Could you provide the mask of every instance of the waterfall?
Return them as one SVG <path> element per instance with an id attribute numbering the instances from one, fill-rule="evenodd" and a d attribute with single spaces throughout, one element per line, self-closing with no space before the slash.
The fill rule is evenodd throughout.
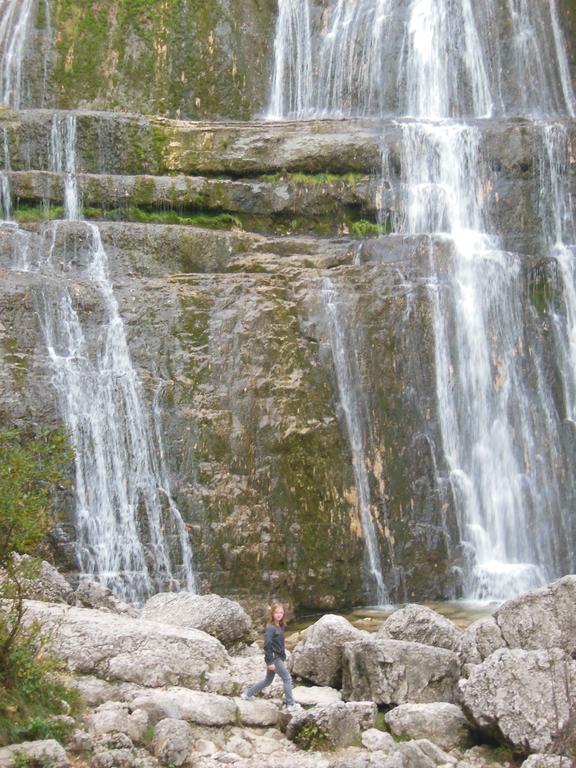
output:
<path id="1" fill-rule="evenodd" d="M 275 49 L 275 63 L 271 101 L 268 113 L 269 119 L 278 119 L 288 114 L 298 119 L 307 118 L 311 96 L 311 74 L 312 60 L 308 0 L 281 0 L 276 30 Z"/>
<path id="2" fill-rule="evenodd" d="M 540 215 L 546 250 L 557 266 L 561 294 L 551 314 L 566 417 L 573 421 L 576 404 L 576 276 L 574 272 L 575 237 L 569 190 L 569 151 L 566 132 L 555 116 L 575 116 L 575 99 L 556 0 L 541 4 L 525 0 L 397 0 L 328 1 L 319 21 L 305 0 L 298 5 L 310 31 L 310 40 L 293 42 L 312 51 L 312 63 L 298 72 L 301 91 L 308 100 L 297 114 L 287 98 L 277 98 L 275 115 L 283 118 L 368 115 L 399 118 L 402 135 L 396 221 L 397 232 L 430 237 L 430 297 L 435 338 L 436 397 L 442 445 L 438 465 L 451 484 L 464 556 L 462 594 L 475 598 L 507 598 L 574 568 L 574 530 L 567 506 L 573 490 L 567 486 L 573 462 L 563 443 L 563 419 L 546 363 L 549 350 L 537 329 L 536 313 L 527 306 L 527 279 L 519 255 L 504 251 L 497 228 L 487 213 L 492 186 L 489 164 L 483 158 L 483 131 L 486 119 L 496 116 L 526 116 L 540 135 L 539 169 L 541 185 Z M 276 78 L 292 73 L 303 56 L 294 47 L 287 67 L 287 30 L 277 25 L 276 52 L 283 46 L 283 71 L 275 60 L 275 93 L 288 93 L 294 85 Z M 341 400 L 354 385 L 339 380 L 356 376 L 349 363 L 355 352 L 344 342 L 338 351 L 331 341 Z M 383 148 L 383 168 L 387 172 L 387 148 Z M 341 311 L 333 301 L 332 314 Z"/>
<path id="3" fill-rule="evenodd" d="M 4 159 L 3 168 L 0 172 L 0 213 L 2 221 L 9 221 L 11 217 L 12 201 L 11 187 L 8 175 L 10 171 L 10 155 L 8 143 L 8 133 L 4 126 L 2 132 L 3 142 L 2 140 Z"/>
<path id="4" fill-rule="evenodd" d="M 136 603 L 162 588 L 195 590 L 192 556 L 185 524 L 171 494 L 159 426 L 159 396 L 155 396 L 152 422 L 146 411 L 138 377 L 131 361 L 126 334 L 110 279 L 107 256 L 96 223 L 79 222 L 86 238 L 81 255 L 63 253 L 57 241 L 62 226 L 54 221 L 47 233 L 48 245 L 36 269 L 42 273 L 45 282 L 37 297 L 40 322 L 53 369 L 53 383 L 76 456 L 76 547 L 81 573 L 105 583 L 126 599 Z M 78 222 L 79 205 L 76 182 L 76 121 L 74 115 L 54 115 L 51 136 L 50 169 L 64 173 L 66 219 Z M 87 328 L 76 305 L 76 282 L 95 295 L 101 317 L 96 338 L 93 329 Z"/>
<path id="5" fill-rule="evenodd" d="M 8 104 L 16 108 L 21 107 L 22 81 L 22 68 L 27 34 L 34 6 L 34 0 L 0 0 L 0 49 L 1 53 L 0 66 L 0 103 Z"/>
<path id="6" fill-rule="evenodd" d="M 480 117 L 496 113 L 541 116 L 567 111 L 573 116 L 576 105 L 556 0 L 542 3 L 531 0 L 486 0 L 474 3 L 470 0 L 329 0 L 319 20 L 315 18 L 313 0 L 280 0 L 275 40 L 273 80 L 267 117 L 271 119 L 300 119 L 313 117 L 405 115 L 432 118 L 465 116 Z M 502 50 L 503 30 L 507 28 L 509 41 Z"/>
<path id="7" fill-rule="evenodd" d="M 373 518 L 370 489 L 365 448 L 366 441 L 365 426 L 368 422 L 367 408 L 362 396 L 357 368 L 354 363 L 354 357 L 350 352 L 352 345 L 343 320 L 343 307 L 334 281 L 329 278 L 324 278 L 321 290 L 321 301 L 326 317 L 330 347 L 335 370 L 340 402 L 344 417 L 351 453 L 361 523 L 365 541 L 365 565 L 367 589 L 369 600 L 381 605 L 388 604 L 390 600 L 384 582 L 375 524 Z"/>

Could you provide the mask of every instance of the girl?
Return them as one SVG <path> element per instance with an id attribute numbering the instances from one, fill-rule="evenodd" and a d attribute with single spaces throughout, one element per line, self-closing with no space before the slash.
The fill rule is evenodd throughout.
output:
<path id="1" fill-rule="evenodd" d="M 267 673 L 265 679 L 257 683 L 243 692 L 239 698 L 250 701 L 257 694 L 272 683 L 276 673 L 282 678 L 284 689 L 285 701 L 288 712 L 293 713 L 301 709 L 299 705 L 294 703 L 292 691 L 292 682 L 290 674 L 285 665 L 286 656 L 284 635 L 285 621 L 284 617 L 285 613 L 283 606 L 279 603 L 273 603 L 269 609 L 269 622 L 265 630 L 264 641 L 265 660 L 267 667 Z"/>

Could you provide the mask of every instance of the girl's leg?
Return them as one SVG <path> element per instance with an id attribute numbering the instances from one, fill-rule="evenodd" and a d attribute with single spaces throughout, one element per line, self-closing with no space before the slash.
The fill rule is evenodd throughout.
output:
<path id="1" fill-rule="evenodd" d="M 272 682 L 275 676 L 275 672 L 267 669 L 267 673 L 265 679 L 257 683 L 245 691 L 246 696 L 252 697 L 261 692 L 265 688 L 269 686 Z"/>
<path id="2" fill-rule="evenodd" d="M 292 689 L 292 681 L 291 676 L 286 667 L 283 661 L 275 658 L 274 663 L 278 674 L 282 679 L 284 687 L 285 700 L 286 706 L 292 706 L 294 703 Z"/>

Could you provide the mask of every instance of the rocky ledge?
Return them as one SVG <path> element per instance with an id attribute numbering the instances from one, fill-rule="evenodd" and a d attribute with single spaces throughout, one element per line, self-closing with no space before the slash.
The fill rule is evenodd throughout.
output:
<path id="1" fill-rule="evenodd" d="M 51 740 L 12 745 L 0 749 L 0 768 L 16 768 L 24 757 L 50 767 L 86 766 L 90 768 L 178 766 L 205 768 L 231 764 L 241 767 L 326 768 L 489 768 L 504 764 L 532 768 L 570 768 L 576 759 L 576 703 L 575 618 L 576 576 L 570 576 L 504 604 L 493 615 L 462 630 L 429 608 L 410 604 L 395 611 L 373 634 L 357 629 L 342 617 L 327 614 L 297 637 L 289 662 L 296 683 L 295 698 L 303 706 L 295 714 L 284 711 L 281 700 L 282 690 L 277 680 L 258 700 L 245 701 L 238 697 L 243 688 L 263 675 L 262 652 L 255 642 L 251 620 L 239 604 L 216 595 L 158 594 L 139 611 L 123 603 L 102 586 L 84 580 L 76 592 L 46 563 L 27 603 L 26 621 L 39 621 L 50 636 L 53 653 L 67 665 L 70 683 L 80 691 L 86 707 L 77 720 L 65 716 L 71 733 L 63 745 Z"/>

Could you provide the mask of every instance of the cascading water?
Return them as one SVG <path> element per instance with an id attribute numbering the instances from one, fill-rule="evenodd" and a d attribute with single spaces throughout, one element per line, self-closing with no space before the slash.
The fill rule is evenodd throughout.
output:
<path id="1" fill-rule="evenodd" d="M 310 24 L 312 3 L 300 0 L 299 12 L 311 30 L 312 41 L 293 40 L 313 53 L 306 85 L 304 70 L 298 70 L 302 101 L 297 112 L 287 95 L 294 86 L 290 80 L 279 81 L 275 66 L 274 115 L 282 118 L 367 115 L 402 115 L 401 175 L 397 205 L 396 230 L 408 234 L 430 236 L 431 300 L 434 316 L 438 415 L 445 464 L 452 488 L 465 556 L 462 591 L 466 597 L 505 598 L 535 586 L 574 567 L 574 531 L 566 514 L 565 462 L 562 443 L 562 421 L 545 368 L 540 341 L 530 335 L 525 280 L 519 256 L 503 251 L 497 231 L 485 212 L 491 185 L 490 172 L 483 160 L 483 123 L 493 115 L 522 115 L 541 119 L 532 126 L 542 134 L 541 175 L 545 182 L 541 214 L 549 251 L 557 262 L 563 285 L 563 307 L 553 316 L 567 411 L 571 419 L 576 395 L 576 294 L 572 249 L 562 239 L 573 224 L 568 217 L 566 144 L 559 153 L 559 128 L 541 121 L 550 115 L 574 116 L 574 94 L 556 2 L 443 0 L 360 0 L 356 3 L 332 0 L 319 24 Z M 292 49 L 290 66 L 284 46 L 282 64 L 284 78 L 302 62 L 302 51 Z M 281 47 L 287 40 L 281 1 L 275 44 Z M 334 362 L 345 369 L 352 350 L 346 348 Z M 510 44 L 502 47 L 503 29 L 509 29 Z M 474 126 L 463 118 L 475 117 Z"/>
<path id="2" fill-rule="evenodd" d="M 186 527 L 170 492 L 158 421 L 158 404 L 155 399 L 153 426 L 149 422 L 137 376 L 131 362 L 125 331 L 108 273 L 107 257 L 97 225 L 79 220 L 75 159 L 76 123 L 74 115 L 54 115 L 50 151 L 51 169 L 64 174 L 66 219 L 78 222 L 86 239 L 82 256 L 63 254 L 58 238 L 64 226 L 55 221 L 44 234 L 44 256 L 32 267 L 43 275 L 43 285 L 37 296 L 38 311 L 53 370 L 53 380 L 63 417 L 76 453 L 76 547 L 81 574 L 98 579 L 132 602 L 138 602 L 155 591 L 168 588 L 195 589 L 192 556 Z M 76 308 L 71 278 L 95 293 L 102 317 L 97 338 L 93 340 Z"/>
<path id="3" fill-rule="evenodd" d="M 22 69 L 27 32 L 35 5 L 34 0 L 1 0 L 0 5 L 0 49 L 1 53 L 0 66 L 0 103 L 8 104 L 17 108 L 21 106 L 22 82 Z"/>
<path id="4" fill-rule="evenodd" d="M 334 280 L 324 278 L 321 290 L 321 302 L 325 314 L 332 357 L 334 361 L 339 395 L 351 450 L 360 517 L 365 539 L 365 569 L 367 577 L 364 581 L 368 586 L 368 599 L 382 606 L 390 602 L 384 582 L 375 524 L 373 518 L 370 488 L 365 450 L 366 437 L 364 432 L 368 417 L 362 396 L 353 357 L 349 351 L 351 347 L 342 318 L 342 307 Z"/>

